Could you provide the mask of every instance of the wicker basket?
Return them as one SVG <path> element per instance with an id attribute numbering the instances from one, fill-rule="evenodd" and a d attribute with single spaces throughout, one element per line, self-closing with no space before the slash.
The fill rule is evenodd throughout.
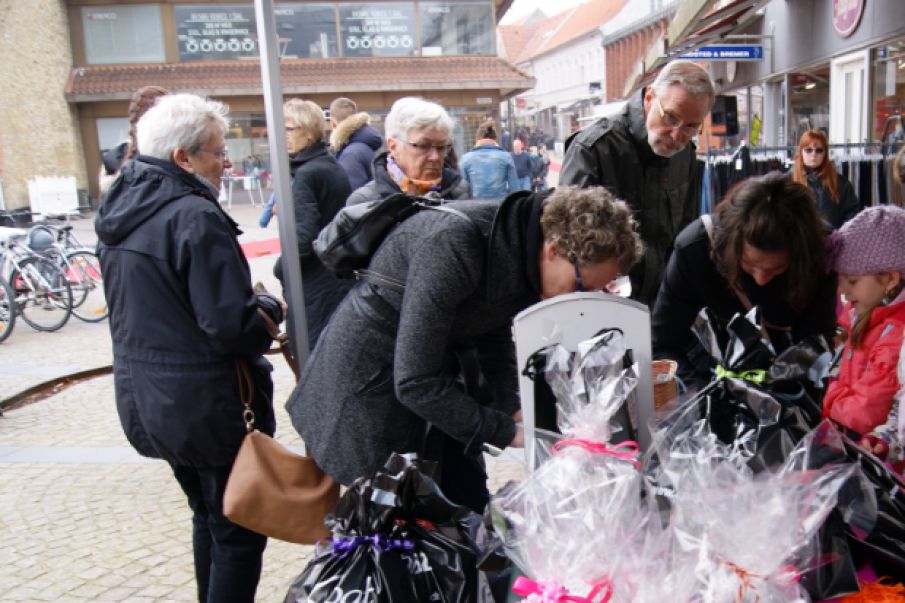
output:
<path id="1" fill-rule="evenodd" d="M 654 384 L 654 402 L 655 408 L 659 408 L 677 397 L 678 394 L 675 376 L 677 368 L 677 363 L 672 360 L 656 360 L 652 362 L 652 372 Z"/>

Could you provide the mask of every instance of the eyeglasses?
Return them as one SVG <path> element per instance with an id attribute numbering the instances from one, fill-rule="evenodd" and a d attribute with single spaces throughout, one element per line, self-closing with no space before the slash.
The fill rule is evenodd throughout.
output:
<path id="1" fill-rule="evenodd" d="M 674 130 L 678 130 L 687 137 L 693 137 L 698 134 L 701 128 L 701 124 L 695 125 L 685 125 L 683 121 L 674 114 L 670 112 L 666 112 L 663 108 L 659 98 L 655 96 L 654 98 L 662 123 L 668 128 Z"/>
<path id="2" fill-rule="evenodd" d="M 826 149 L 822 148 L 807 147 L 802 149 L 802 152 L 809 155 L 812 154 L 824 154 Z"/>
<path id="3" fill-rule="evenodd" d="M 213 155 L 217 156 L 222 160 L 228 160 L 229 156 L 229 152 L 228 149 L 217 151 L 212 151 L 205 149 L 201 149 Z"/>
<path id="4" fill-rule="evenodd" d="M 302 129 L 301 127 L 295 126 L 284 126 L 284 129 L 288 132 L 292 132 L 297 131 Z"/>
<path id="5" fill-rule="evenodd" d="M 437 145 L 426 143 L 418 143 L 407 141 L 403 141 L 412 147 L 420 154 L 428 154 L 432 148 L 434 150 L 440 155 L 444 155 L 448 153 L 452 145 L 447 144 Z"/>

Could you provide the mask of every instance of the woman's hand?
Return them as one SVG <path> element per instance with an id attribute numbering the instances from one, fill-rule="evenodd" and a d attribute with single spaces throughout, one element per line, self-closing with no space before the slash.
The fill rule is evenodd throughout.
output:
<path id="1" fill-rule="evenodd" d="M 524 448 L 524 429 L 522 423 L 517 423 L 516 426 L 517 431 L 512 441 L 509 445 L 509 447 L 514 448 Z"/>

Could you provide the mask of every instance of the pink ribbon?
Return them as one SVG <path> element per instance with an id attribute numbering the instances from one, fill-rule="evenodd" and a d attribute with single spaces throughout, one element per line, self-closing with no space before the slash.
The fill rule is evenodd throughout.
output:
<path id="1" fill-rule="evenodd" d="M 553 445 L 554 454 L 561 453 L 562 449 L 566 447 L 573 446 L 579 447 L 589 452 L 596 454 L 605 454 L 632 463 L 636 469 L 640 469 L 641 465 L 635 458 L 641 449 L 636 441 L 624 441 L 612 447 L 610 447 L 605 444 L 582 439 L 569 439 L 567 440 L 560 440 Z"/>
<path id="2" fill-rule="evenodd" d="M 610 582 L 606 579 L 594 585 L 587 597 L 569 595 L 567 589 L 552 581 L 545 581 L 537 582 L 526 577 L 520 575 L 515 581 L 511 590 L 516 594 L 528 597 L 536 595 L 531 601 L 538 601 L 542 603 L 563 603 L 567 602 L 580 603 L 608 603 L 612 595 Z M 594 600 L 600 595 L 599 602 Z"/>

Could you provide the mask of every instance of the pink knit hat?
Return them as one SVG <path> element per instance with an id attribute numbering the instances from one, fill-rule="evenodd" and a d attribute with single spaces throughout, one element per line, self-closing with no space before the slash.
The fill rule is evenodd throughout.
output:
<path id="1" fill-rule="evenodd" d="M 832 269 L 839 273 L 855 275 L 868 275 L 888 271 L 896 271 L 905 275 L 905 209 L 896 206 L 882 205 L 866 208 L 828 237 L 827 244 L 827 255 Z"/>

